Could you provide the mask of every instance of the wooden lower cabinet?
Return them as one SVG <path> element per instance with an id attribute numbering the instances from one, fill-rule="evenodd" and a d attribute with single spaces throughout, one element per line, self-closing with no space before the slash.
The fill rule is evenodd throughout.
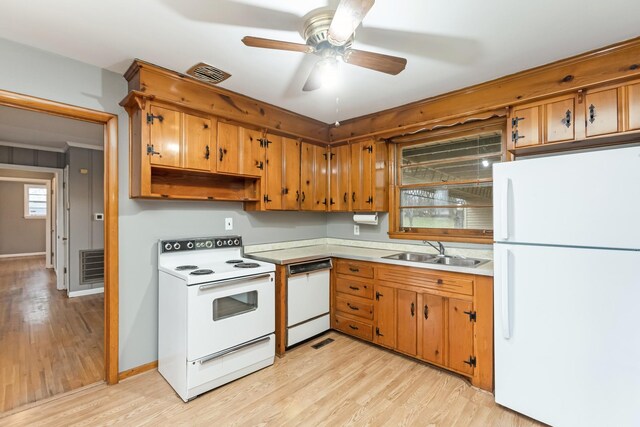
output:
<path id="1" fill-rule="evenodd" d="M 332 327 L 345 333 L 425 361 L 468 377 L 475 386 L 493 391 L 493 282 L 491 277 L 454 273 L 411 267 L 395 266 L 386 264 L 338 259 L 332 275 Z"/>

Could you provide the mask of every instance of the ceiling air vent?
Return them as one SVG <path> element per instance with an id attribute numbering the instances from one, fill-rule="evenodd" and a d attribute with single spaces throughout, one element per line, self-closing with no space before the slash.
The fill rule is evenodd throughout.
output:
<path id="1" fill-rule="evenodd" d="M 205 63 L 199 63 L 189 69 L 186 73 L 187 74 L 207 83 L 215 85 L 225 80 L 231 76 L 230 74 L 223 71 L 217 68 Z"/>

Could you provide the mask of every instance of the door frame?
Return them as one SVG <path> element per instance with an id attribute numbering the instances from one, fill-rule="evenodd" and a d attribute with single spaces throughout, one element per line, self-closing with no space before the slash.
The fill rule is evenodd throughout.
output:
<path id="1" fill-rule="evenodd" d="M 0 105 L 50 114 L 104 125 L 104 212 L 105 216 L 104 227 L 105 276 L 104 285 L 104 335 L 105 381 L 109 384 L 116 384 L 118 380 L 118 356 L 119 352 L 118 333 L 118 288 L 119 284 L 118 279 L 118 188 L 118 115 L 71 105 L 4 90 L 0 89 Z"/>

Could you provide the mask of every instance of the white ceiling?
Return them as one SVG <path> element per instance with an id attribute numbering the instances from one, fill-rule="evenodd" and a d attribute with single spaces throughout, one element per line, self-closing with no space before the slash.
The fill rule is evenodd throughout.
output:
<path id="1" fill-rule="evenodd" d="M 10 144 L 11 145 L 48 148 L 60 151 L 65 150 L 69 143 L 90 147 L 91 146 L 102 148 L 104 143 L 104 130 L 102 125 L 41 113 L 18 109 L 4 106 L 0 106 L 0 145 Z"/>
<path id="2" fill-rule="evenodd" d="M 395 77 L 341 63 L 341 85 L 305 94 L 300 90 L 317 56 L 246 47 L 240 41 L 243 36 L 250 35 L 303 43 L 300 33 L 304 15 L 316 8 L 338 4 L 335 0 L 76 0 L 3 0 L 0 16 L 0 37 L 30 45 L 122 73 L 135 57 L 182 72 L 201 60 L 233 74 L 221 86 L 329 123 L 393 107 L 485 81 L 620 41 L 639 36 L 640 0 L 548 0 L 526 1 L 500 0 L 378 0 L 356 34 L 354 48 L 407 57 L 407 69 Z"/>

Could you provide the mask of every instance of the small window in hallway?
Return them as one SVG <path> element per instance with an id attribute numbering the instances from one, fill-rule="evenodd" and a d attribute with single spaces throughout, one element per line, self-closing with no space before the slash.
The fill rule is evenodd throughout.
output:
<path id="1" fill-rule="evenodd" d="M 46 218 L 47 212 L 47 189 L 45 185 L 41 185 L 25 184 L 24 213 L 25 218 Z"/>

